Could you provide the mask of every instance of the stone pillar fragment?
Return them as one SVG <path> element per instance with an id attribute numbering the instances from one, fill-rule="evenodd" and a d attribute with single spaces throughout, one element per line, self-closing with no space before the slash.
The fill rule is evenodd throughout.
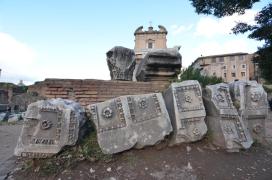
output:
<path id="1" fill-rule="evenodd" d="M 209 130 L 214 144 L 226 149 L 226 150 L 230 152 L 237 151 L 242 148 L 246 149 L 250 147 L 253 142 L 252 138 L 249 132 L 243 122 L 234 106 L 230 96 L 228 84 L 221 83 L 219 84 L 207 86 L 203 94 L 203 97 L 207 115 L 207 121 Z"/>
<path id="2" fill-rule="evenodd" d="M 152 94 L 135 95 L 127 96 L 123 96 L 100 103 L 95 104 L 88 106 L 89 111 L 91 115 L 91 119 L 94 123 L 96 125 L 98 142 L 103 153 L 112 154 L 127 150 L 133 147 L 138 148 L 155 144 L 161 140 L 173 130 L 171 124 L 161 93 L 154 93 Z"/>
<path id="3" fill-rule="evenodd" d="M 201 87 L 198 81 L 192 80 L 185 81 L 178 83 L 172 83 L 171 85 L 164 94 L 165 103 L 171 119 L 174 132 L 171 138 L 170 145 L 177 144 L 185 142 L 192 142 L 197 141 L 203 138 L 207 131 L 207 127 L 204 121 L 206 114 L 202 98 L 202 92 Z"/>
<path id="4" fill-rule="evenodd" d="M 49 157 L 59 152 L 64 146 L 69 145 L 75 145 L 78 139 L 79 135 L 79 131 L 85 122 L 85 117 L 84 110 L 79 104 L 74 102 L 70 100 L 56 99 L 46 100 L 38 101 L 29 105 L 26 112 L 24 119 L 24 123 L 20 137 L 19 137 L 17 145 L 15 149 L 15 155 L 20 156 L 32 158 L 44 158 Z"/>
<path id="5" fill-rule="evenodd" d="M 234 102 L 237 106 L 238 111 L 244 123 L 249 130 L 254 140 L 256 140 L 261 143 L 267 142 L 267 140 L 271 142 L 272 138 L 272 129 L 270 129 L 271 125 L 271 121 L 268 117 L 268 108 L 267 94 L 264 90 L 262 86 L 255 81 L 236 81 L 230 84 L 231 94 Z"/>
<path id="6" fill-rule="evenodd" d="M 141 61 L 137 69 L 136 77 L 137 81 L 168 81 L 177 77 L 180 72 L 182 64 L 181 60 L 182 58 L 178 50 L 178 48 L 168 48 L 164 49 L 153 49 L 147 52 L 147 53 Z"/>
<path id="7" fill-rule="evenodd" d="M 134 50 L 119 46 L 116 46 L 114 47 L 106 53 L 107 57 L 107 63 L 110 71 L 110 75 L 112 80 L 123 80 L 132 81 L 134 68 L 135 68 L 136 63 Z"/>

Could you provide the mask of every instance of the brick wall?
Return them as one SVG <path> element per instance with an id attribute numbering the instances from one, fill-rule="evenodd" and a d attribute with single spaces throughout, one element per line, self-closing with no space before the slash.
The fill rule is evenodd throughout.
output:
<path id="1" fill-rule="evenodd" d="M 91 80 L 93 79 L 85 80 L 63 79 L 46 79 L 45 81 L 39 82 L 33 85 L 28 87 L 28 92 L 38 92 L 42 96 L 49 98 L 58 98 L 69 99 L 74 100 L 78 102 L 83 106 L 90 104 L 104 101 L 112 98 L 124 95 L 132 95 L 150 93 L 157 92 L 161 92 L 165 90 L 169 86 L 170 82 L 142 82 L 122 81 L 100 80 Z"/>

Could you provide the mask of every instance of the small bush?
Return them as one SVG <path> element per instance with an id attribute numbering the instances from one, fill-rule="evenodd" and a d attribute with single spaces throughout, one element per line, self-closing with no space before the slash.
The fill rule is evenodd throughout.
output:
<path id="1" fill-rule="evenodd" d="M 179 82 L 187 80 L 198 80 L 202 87 L 206 87 L 207 85 L 211 85 L 221 83 L 223 82 L 223 79 L 221 77 L 211 76 L 207 76 L 201 75 L 201 74 L 199 69 L 195 69 L 191 66 L 189 66 L 189 67 L 182 71 L 180 76 L 179 80 L 176 80 Z"/>

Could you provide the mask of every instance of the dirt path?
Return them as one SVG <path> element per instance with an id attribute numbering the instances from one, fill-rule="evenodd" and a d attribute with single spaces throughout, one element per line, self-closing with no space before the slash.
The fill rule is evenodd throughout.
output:
<path id="1" fill-rule="evenodd" d="M 271 147 L 267 148 L 260 145 L 254 145 L 248 150 L 241 151 L 238 153 L 228 153 L 211 145 L 207 139 L 205 139 L 199 142 L 171 147 L 167 147 L 165 143 L 139 150 L 130 150 L 116 155 L 109 161 L 99 161 L 93 162 L 85 160 L 77 163 L 74 166 L 52 175 L 52 173 L 41 173 L 37 165 L 30 173 L 20 172 L 14 174 L 9 178 L 16 179 L 42 179 L 56 179 L 60 180 L 69 179 L 88 179 L 121 180 L 125 179 L 134 180 L 150 180 L 154 179 L 162 180 L 166 179 L 179 180 L 183 179 L 187 180 L 232 180 L 236 179 L 249 180 L 253 179 L 264 180 L 272 180 L 272 152 Z M 13 151 L 20 133 L 21 125 L 2 126 L 0 128 L 0 140 L 1 144 L 0 153 L 0 179 L 2 179 L 11 171 L 16 167 L 16 159 L 13 155 Z M 51 168 L 59 166 L 55 164 Z"/>
<path id="2" fill-rule="evenodd" d="M 18 138 L 21 131 L 22 125 L 18 124 L 16 125 L 0 125 L 0 170 L 0 180 L 5 178 L 6 174 L 13 170 L 14 166 L 15 168 L 15 163 L 16 157 L 13 156 L 14 149 L 17 143 Z"/>
<path id="3" fill-rule="evenodd" d="M 29 179 L 30 176 L 33 179 L 56 179 L 60 180 L 69 179 L 79 179 L 126 180 L 150 180 L 154 179 L 163 180 L 167 179 L 174 180 L 219 180 L 232 180 L 237 179 L 248 180 L 252 179 L 265 180 L 272 180 L 272 151 L 269 149 L 259 145 L 255 145 L 249 150 L 236 153 L 228 153 L 223 150 L 218 149 L 205 140 L 203 141 L 191 144 L 185 144 L 173 147 L 168 147 L 161 145 L 153 147 L 149 147 L 141 150 L 132 150 L 115 155 L 113 159 L 109 162 L 101 161 L 96 162 L 84 161 L 78 163 L 72 168 L 66 169 L 59 173 L 53 175 L 39 176 L 41 172 L 36 171 L 38 168 L 27 174 L 23 173 L 14 174 L 13 179 Z"/>

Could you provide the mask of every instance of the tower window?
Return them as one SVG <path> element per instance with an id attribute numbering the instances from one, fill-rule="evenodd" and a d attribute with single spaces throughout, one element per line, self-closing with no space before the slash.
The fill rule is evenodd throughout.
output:
<path id="1" fill-rule="evenodd" d="M 153 43 L 152 42 L 148 42 L 148 48 L 151 49 L 153 48 Z"/>
<path id="2" fill-rule="evenodd" d="M 241 72 L 241 76 L 244 77 L 245 77 L 245 72 Z"/>

